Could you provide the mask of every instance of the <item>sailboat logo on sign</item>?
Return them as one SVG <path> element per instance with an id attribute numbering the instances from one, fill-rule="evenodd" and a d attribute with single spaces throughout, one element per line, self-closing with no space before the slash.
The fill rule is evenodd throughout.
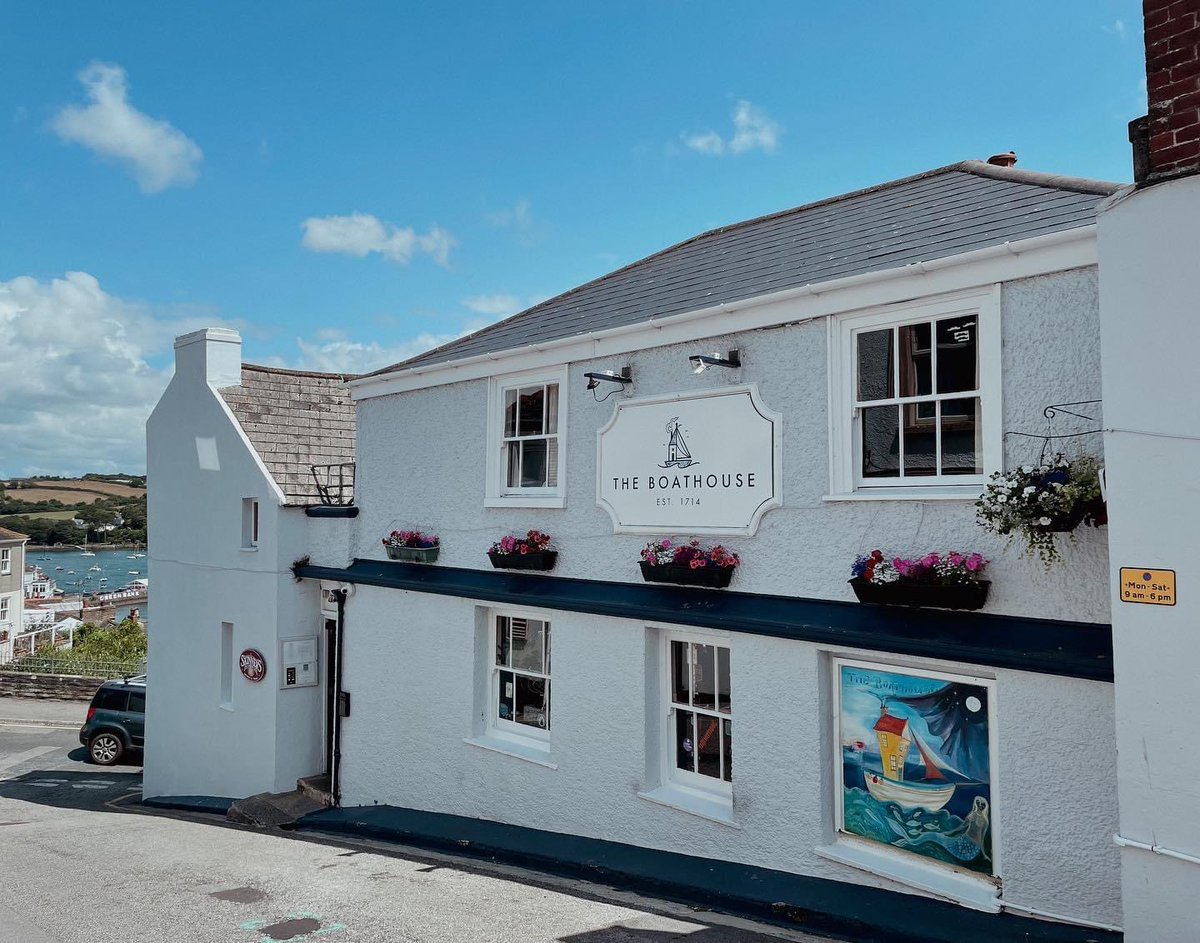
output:
<path id="1" fill-rule="evenodd" d="M 666 425 L 666 429 L 669 434 L 669 439 L 667 445 L 667 460 L 658 467 L 664 468 L 686 468 L 700 463 L 693 459 L 683 437 L 678 418 L 674 416 Z"/>

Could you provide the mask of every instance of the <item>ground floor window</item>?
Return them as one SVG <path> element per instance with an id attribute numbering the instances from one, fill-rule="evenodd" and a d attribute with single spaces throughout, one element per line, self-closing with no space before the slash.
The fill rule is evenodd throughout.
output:
<path id="1" fill-rule="evenodd" d="M 491 695 L 490 725 L 494 731 L 514 736 L 543 740 L 548 739 L 551 722 L 551 626 L 548 620 L 512 614 L 495 614 L 494 619 L 495 651 L 491 674 Z"/>
<path id="2" fill-rule="evenodd" d="M 732 779 L 732 746 L 733 724 L 729 647 L 710 639 L 671 636 L 668 640 L 669 754 L 669 777 L 678 784 L 729 795 Z"/>
<path id="3" fill-rule="evenodd" d="M 840 763 L 835 764 L 837 783 L 837 827 L 839 831 L 947 865 L 997 877 L 994 800 L 991 784 L 994 763 L 992 733 L 994 712 L 993 684 L 990 680 L 835 659 L 836 735 Z"/>

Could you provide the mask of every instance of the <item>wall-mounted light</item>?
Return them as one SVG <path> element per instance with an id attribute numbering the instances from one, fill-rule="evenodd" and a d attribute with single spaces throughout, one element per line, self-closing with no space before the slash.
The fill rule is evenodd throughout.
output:
<path id="1" fill-rule="evenodd" d="M 710 367 L 717 366 L 731 368 L 739 368 L 741 364 L 738 349 L 730 349 L 724 358 L 718 352 L 714 352 L 710 355 L 693 355 L 689 357 L 694 373 L 700 374 Z"/>
<path id="2" fill-rule="evenodd" d="M 622 387 L 632 382 L 631 367 L 627 365 L 621 368 L 620 373 L 610 370 L 602 372 L 589 372 L 584 374 L 588 381 L 586 390 L 594 390 L 599 388 L 602 382 L 614 383 Z"/>

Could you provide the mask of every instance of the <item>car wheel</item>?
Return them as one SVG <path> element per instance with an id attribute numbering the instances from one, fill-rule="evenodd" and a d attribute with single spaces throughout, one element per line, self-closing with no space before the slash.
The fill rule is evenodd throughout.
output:
<path id="1" fill-rule="evenodd" d="M 88 748 L 89 756 L 92 762 L 99 765 L 109 766 L 115 764 L 123 752 L 123 746 L 119 737 L 111 732 L 102 732 L 93 736 L 89 741 Z"/>

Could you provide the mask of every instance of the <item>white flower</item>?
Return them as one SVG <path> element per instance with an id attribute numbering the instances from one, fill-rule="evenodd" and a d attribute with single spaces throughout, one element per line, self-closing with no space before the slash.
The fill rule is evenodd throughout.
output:
<path id="1" fill-rule="evenodd" d="M 1006 494 L 1002 494 L 998 496 L 997 501 L 1002 504 L 1007 502 L 1008 498 Z"/>
<path id="2" fill-rule="evenodd" d="M 1036 492 L 1037 488 L 1034 486 L 1028 486 L 1024 488 L 1023 493 L 1028 496 Z"/>
<path id="3" fill-rule="evenodd" d="M 1049 526 L 1051 523 L 1051 518 L 1047 517 L 1041 517 L 1038 521 L 1039 526 Z"/>
<path id="4" fill-rule="evenodd" d="M 1033 466 L 1025 465 L 1020 467 L 1021 472 L 1025 474 L 1032 474 L 1034 470 Z"/>

